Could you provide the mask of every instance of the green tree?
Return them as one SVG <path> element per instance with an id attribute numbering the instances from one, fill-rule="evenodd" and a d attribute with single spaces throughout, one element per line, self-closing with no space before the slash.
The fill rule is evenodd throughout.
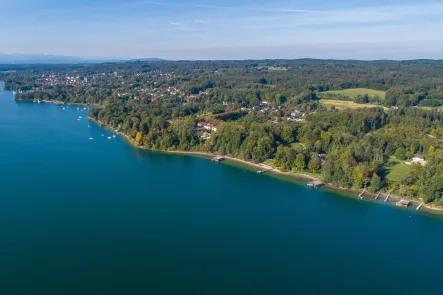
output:
<path id="1" fill-rule="evenodd" d="M 311 158 L 308 164 L 308 169 L 313 173 L 318 173 L 321 169 L 321 163 L 319 157 L 316 156 Z"/>
<path id="2" fill-rule="evenodd" d="M 305 170 L 306 164 L 306 160 L 304 155 L 302 154 L 298 154 L 296 157 L 294 165 L 295 170 L 301 172 Z"/>

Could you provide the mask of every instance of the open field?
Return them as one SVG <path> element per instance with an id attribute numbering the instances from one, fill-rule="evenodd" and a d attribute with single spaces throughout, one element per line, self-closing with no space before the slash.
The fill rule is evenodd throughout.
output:
<path id="1" fill-rule="evenodd" d="M 363 88 L 354 88 L 356 89 L 335 90 L 320 92 L 319 94 L 320 98 L 323 94 L 325 98 L 326 97 L 330 94 L 334 95 L 342 95 L 351 99 L 355 99 L 358 95 L 362 95 L 362 96 L 366 94 L 370 97 L 379 96 L 381 100 L 384 100 L 387 92 L 378 90 Z"/>
<path id="2" fill-rule="evenodd" d="M 385 165 L 385 169 L 387 174 L 387 179 L 391 181 L 398 181 L 402 179 L 407 175 L 409 167 L 402 161 L 393 156 L 391 156 L 388 161 Z"/>
<path id="3" fill-rule="evenodd" d="M 269 66 L 267 67 L 257 67 L 258 70 L 267 69 L 269 71 L 286 71 L 289 69 L 286 67 L 277 67 Z"/>
<path id="4" fill-rule="evenodd" d="M 348 108 L 352 109 L 363 108 L 369 108 L 382 107 L 378 105 L 370 104 L 358 104 L 352 101 L 338 100 L 325 99 L 321 99 L 320 102 L 324 106 L 329 109 L 333 106 L 334 106 L 338 109 L 343 109 Z M 387 108 L 383 107 L 384 109 L 387 110 Z"/>
<path id="5" fill-rule="evenodd" d="M 434 110 L 440 112 L 442 112 L 443 111 L 443 107 L 426 107 L 418 106 L 418 108 L 426 110 Z"/>

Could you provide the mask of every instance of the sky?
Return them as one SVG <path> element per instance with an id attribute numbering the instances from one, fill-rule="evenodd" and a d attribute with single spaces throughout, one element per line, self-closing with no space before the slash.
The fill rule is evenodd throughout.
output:
<path id="1" fill-rule="evenodd" d="M 0 0 L 0 53 L 45 54 L 54 54 L 74 56 L 140 58 L 156 57 L 168 59 L 258 59 L 291 58 L 378 59 L 417 59 L 422 58 L 443 59 L 443 0 L 427 0 L 420 1 L 402 0 L 243 0 L 86 0 Z"/>

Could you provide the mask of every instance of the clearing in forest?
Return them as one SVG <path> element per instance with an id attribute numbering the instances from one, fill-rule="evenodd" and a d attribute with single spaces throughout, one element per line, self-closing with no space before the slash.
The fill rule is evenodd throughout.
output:
<path id="1" fill-rule="evenodd" d="M 388 161 L 384 166 L 387 175 L 386 178 L 391 181 L 399 181 L 403 179 L 407 176 L 409 167 L 402 161 L 393 156 L 391 156 Z"/>
<path id="2" fill-rule="evenodd" d="M 334 90 L 322 92 L 319 93 L 319 95 L 324 97 L 328 97 L 328 95 L 341 95 L 349 98 L 352 99 L 356 98 L 358 95 L 362 96 L 366 94 L 370 97 L 372 98 L 376 96 L 377 96 L 382 100 L 384 100 L 387 92 L 383 91 L 365 88 L 354 88 L 352 89 L 338 90 Z"/>

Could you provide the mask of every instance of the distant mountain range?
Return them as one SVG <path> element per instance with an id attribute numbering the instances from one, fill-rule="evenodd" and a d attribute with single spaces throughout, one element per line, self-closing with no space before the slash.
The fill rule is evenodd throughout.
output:
<path id="1" fill-rule="evenodd" d="M 119 62 L 131 60 L 154 61 L 160 61 L 163 59 L 157 58 L 142 58 L 138 59 L 128 58 L 111 58 L 89 57 L 81 57 L 58 55 L 34 54 L 6 54 L 0 53 L 0 64 L 71 64 L 92 63 L 115 62 Z"/>

